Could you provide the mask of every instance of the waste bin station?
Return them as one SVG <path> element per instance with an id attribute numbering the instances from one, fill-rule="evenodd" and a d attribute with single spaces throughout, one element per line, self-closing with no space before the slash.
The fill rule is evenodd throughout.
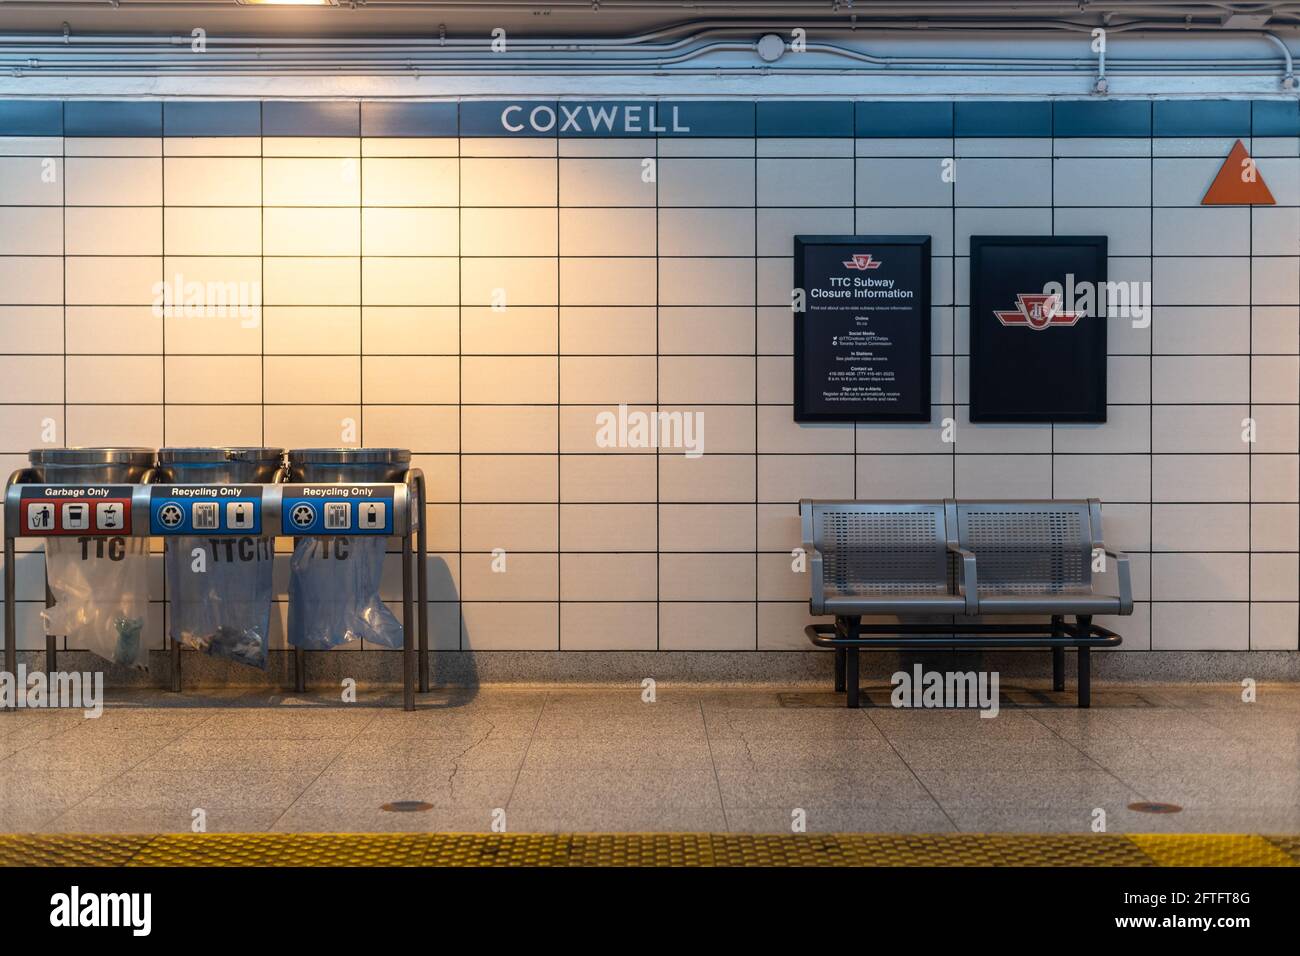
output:
<path id="1" fill-rule="evenodd" d="M 137 538 L 308 538 L 395 537 L 401 540 L 403 709 L 415 710 L 416 683 L 423 694 L 429 686 L 427 597 L 427 532 L 423 518 L 426 492 L 422 470 L 410 467 L 410 452 L 404 449 L 338 448 L 292 450 L 286 458 L 280 449 L 213 448 L 209 449 L 73 448 L 33 450 L 29 467 L 14 471 L 5 486 L 4 667 L 11 674 L 17 674 L 15 542 L 19 538 L 77 538 L 87 542 Z M 181 647 L 174 634 L 171 643 L 171 690 L 181 691 Z M 295 647 L 294 690 L 304 691 L 307 684 L 304 649 Z M 57 635 L 46 634 L 46 664 L 51 675 L 56 671 Z M 47 579 L 46 608 L 55 604 Z"/>

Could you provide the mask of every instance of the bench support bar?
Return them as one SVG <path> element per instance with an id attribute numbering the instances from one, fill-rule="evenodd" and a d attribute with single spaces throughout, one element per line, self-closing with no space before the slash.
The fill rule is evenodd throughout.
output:
<path id="1" fill-rule="evenodd" d="M 1118 646 L 1123 641 L 1119 634 L 1093 623 L 1091 616 L 1080 615 L 1074 624 L 1066 623 L 1063 617 L 1054 617 L 1050 626 L 1027 624 L 862 624 L 859 618 L 839 617 L 834 624 L 815 624 L 806 626 L 805 633 L 815 646 L 834 649 L 835 658 L 835 691 L 846 691 L 846 703 L 851 708 L 859 707 L 859 651 L 866 649 L 934 648 L 972 650 L 1015 648 L 1050 648 L 1053 654 L 1053 686 L 1056 691 L 1064 690 L 1064 650 L 1076 647 L 1078 655 L 1077 695 L 1079 708 L 1090 707 L 1090 648 Z"/>

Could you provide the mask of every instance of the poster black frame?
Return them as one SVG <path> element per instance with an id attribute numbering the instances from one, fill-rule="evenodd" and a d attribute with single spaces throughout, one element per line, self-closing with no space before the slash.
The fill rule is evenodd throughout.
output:
<path id="1" fill-rule="evenodd" d="M 806 291 L 804 251 L 808 246 L 849 245 L 897 246 L 916 249 L 920 256 L 919 311 L 924 318 L 920 325 L 917 349 L 921 356 L 918 407 L 915 412 L 870 413 L 857 411 L 837 412 L 814 412 L 806 409 L 803 396 L 805 376 L 804 336 L 807 330 L 805 324 L 808 302 L 804 301 L 805 310 L 794 311 L 794 340 L 793 347 L 794 375 L 793 416 L 796 423 L 858 422 L 865 423 L 928 423 L 933 421 L 931 332 L 933 321 L 932 294 L 932 237 L 928 235 L 882 235 L 794 235 L 794 289 Z"/>
<path id="2" fill-rule="evenodd" d="M 1097 281 L 1103 288 L 1108 279 L 1108 237 L 1096 235 L 1064 236 L 1020 235 L 1008 236 L 970 236 L 970 258 L 968 328 L 968 418 L 971 423 L 1106 423 L 1108 409 L 1107 380 L 1108 347 L 1107 334 L 1107 317 L 1104 313 L 1093 317 L 1092 334 L 1098 338 L 1102 361 L 1091 370 L 1090 389 L 1099 399 L 1090 411 L 1078 413 L 1059 413 L 1051 410 L 1011 414 L 982 411 L 978 399 L 978 384 L 981 373 L 976 357 L 981 340 L 981 322 L 977 320 L 977 310 L 982 304 L 982 255 L 985 248 L 1002 246 L 1035 245 L 1048 247 L 1091 246 L 1096 250 L 1100 266 Z"/>

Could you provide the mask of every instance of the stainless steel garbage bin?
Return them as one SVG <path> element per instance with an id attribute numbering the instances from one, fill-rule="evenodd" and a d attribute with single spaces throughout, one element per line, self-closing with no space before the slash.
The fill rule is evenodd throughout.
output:
<path id="1" fill-rule="evenodd" d="M 292 450 L 288 453 L 292 480 L 310 482 L 400 482 L 410 466 L 411 454 L 408 449 L 394 448 L 306 448 Z"/>
<path id="2" fill-rule="evenodd" d="M 147 618 L 147 567 L 149 544 L 145 537 L 99 538 L 97 548 L 84 547 L 77 539 L 55 537 L 45 541 L 46 610 L 41 614 L 45 621 L 47 666 L 51 675 L 56 671 L 57 635 L 64 634 L 81 646 L 116 662 L 147 666 L 147 652 L 140 636 Z M 140 447 L 76 447 L 32 449 L 28 457 L 37 482 L 64 485 L 132 485 L 144 481 L 157 460 L 155 449 Z M 104 581 L 113 581 L 122 594 L 107 594 Z M 115 639 L 109 628 L 121 624 Z"/>
<path id="3" fill-rule="evenodd" d="M 139 447 L 75 447 L 32 449 L 29 454 L 29 461 L 41 483 L 75 484 L 96 483 L 127 484 L 139 483 L 155 462 L 156 456 L 154 449 Z"/>
<path id="4" fill-rule="evenodd" d="M 160 477 L 164 480 L 188 484 L 220 484 L 269 483 L 275 481 L 284 459 L 284 449 L 268 447 L 168 447 L 160 450 L 158 456 Z"/>

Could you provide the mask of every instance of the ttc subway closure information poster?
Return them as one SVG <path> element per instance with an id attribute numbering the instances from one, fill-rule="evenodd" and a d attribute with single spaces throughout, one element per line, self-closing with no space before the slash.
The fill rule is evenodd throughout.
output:
<path id="1" fill-rule="evenodd" d="M 794 240 L 796 298 L 794 352 L 794 419 L 800 422 L 858 421 L 873 422 L 930 422 L 930 236 L 797 236 Z"/>

